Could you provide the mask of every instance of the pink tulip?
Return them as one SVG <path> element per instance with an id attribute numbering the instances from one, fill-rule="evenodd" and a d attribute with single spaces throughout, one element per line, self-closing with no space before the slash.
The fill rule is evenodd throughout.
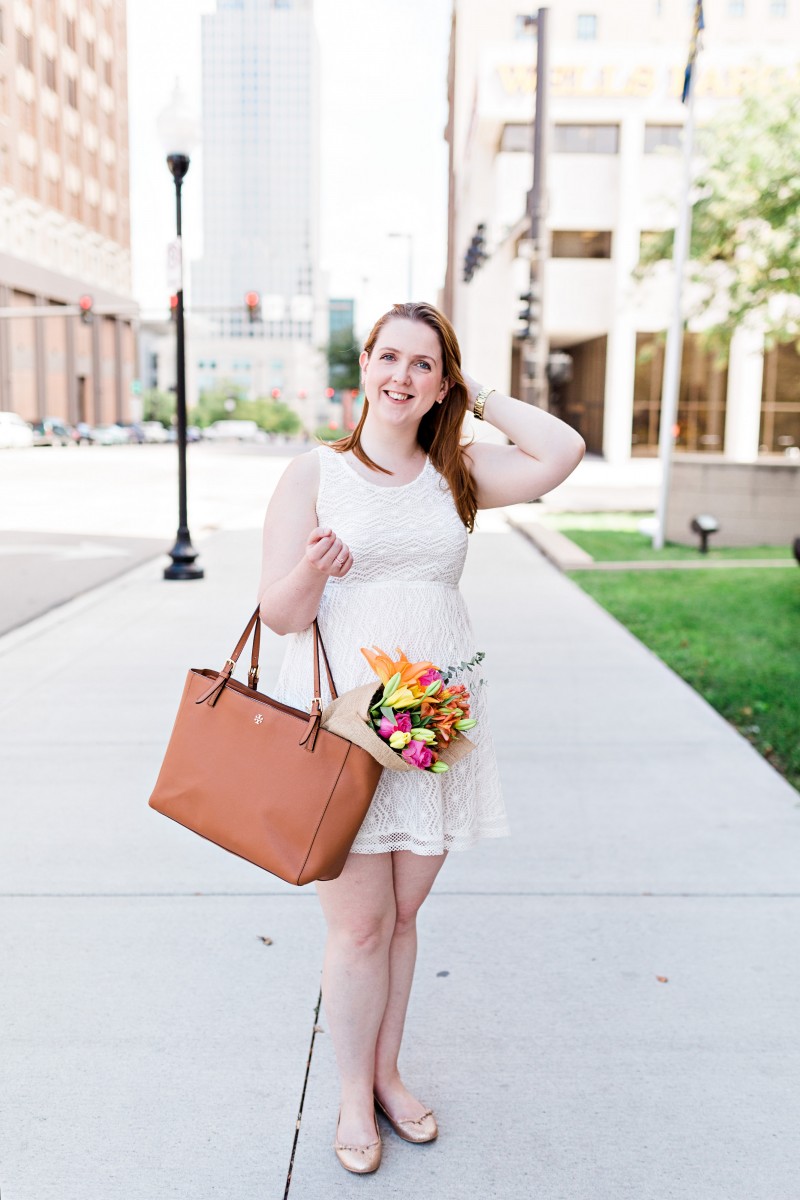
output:
<path id="1" fill-rule="evenodd" d="M 419 682 L 423 689 L 428 687 L 432 683 L 442 679 L 441 673 L 436 668 L 431 668 L 419 677 Z"/>
<path id="2" fill-rule="evenodd" d="M 431 751 L 424 743 L 412 740 L 406 748 L 401 753 L 401 757 L 406 761 L 423 770 L 427 769 L 431 764 L 433 756 Z"/>
<path id="3" fill-rule="evenodd" d="M 396 712 L 394 722 L 391 722 L 382 716 L 378 732 L 380 736 L 387 740 L 397 730 L 404 732 L 411 732 L 412 728 L 410 715 L 406 712 Z"/>

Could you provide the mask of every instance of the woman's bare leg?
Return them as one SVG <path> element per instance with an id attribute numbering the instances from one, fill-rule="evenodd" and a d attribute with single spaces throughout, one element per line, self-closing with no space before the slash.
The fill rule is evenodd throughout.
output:
<path id="1" fill-rule="evenodd" d="M 389 985 L 387 1002 L 377 1039 L 374 1082 L 376 1093 L 395 1119 L 418 1119 L 425 1110 L 425 1106 L 407 1090 L 398 1073 L 398 1058 L 413 977 L 417 950 L 416 917 L 447 855 L 421 856 L 408 851 L 392 853 L 393 882 L 395 906 L 395 922 L 389 950 Z"/>
<path id="2" fill-rule="evenodd" d="M 366 1145 L 375 1140 L 373 1092 L 376 1044 L 389 993 L 389 949 L 395 925 L 395 902 L 391 853 L 379 854 L 349 854 L 343 873 L 336 879 L 316 883 L 328 929 L 322 984 L 324 1010 L 334 1045 L 341 1083 L 341 1114 L 338 1137 L 345 1144 Z"/>

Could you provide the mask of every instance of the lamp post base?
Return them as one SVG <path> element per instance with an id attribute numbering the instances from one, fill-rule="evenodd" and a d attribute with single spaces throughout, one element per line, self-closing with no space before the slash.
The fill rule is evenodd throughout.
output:
<path id="1" fill-rule="evenodd" d="M 194 565 L 198 555 L 191 542 L 188 530 L 180 529 L 178 533 L 176 542 L 169 554 L 173 561 L 164 571 L 164 579 L 171 580 L 181 580 L 200 579 L 204 577 L 204 571 L 202 567 Z"/>

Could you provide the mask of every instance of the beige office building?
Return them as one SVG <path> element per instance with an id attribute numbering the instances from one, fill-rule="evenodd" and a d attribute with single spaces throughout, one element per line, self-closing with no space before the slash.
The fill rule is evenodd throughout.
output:
<path id="1" fill-rule="evenodd" d="M 551 350 L 564 350 L 572 358 L 572 380 L 551 391 L 551 407 L 580 430 L 590 450 L 618 463 L 635 455 L 657 455 L 664 334 L 669 322 L 673 289 L 671 264 L 664 263 L 644 284 L 633 280 L 643 238 L 673 225 L 683 169 L 680 145 L 686 111 L 680 100 L 694 5 L 685 0 L 555 0 L 550 7 L 550 107 L 547 137 L 547 235 L 551 255 L 546 267 L 543 316 Z M 510 0 L 454 0 L 451 38 L 448 137 L 450 152 L 449 261 L 444 301 L 460 333 L 472 372 L 520 395 L 521 353 L 514 334 L 529 273 L 526 204 L 532 177 L 532 119 L 535 89 L 535 45 L 527 9 Z M 691 327 L 685 338 L 680 394 L 678 448 L 751 461 L 762 455 L 793 453 L 800 442 L 800 359 L 792 345 L 765 353 L 758 335 L 737 330 L 728 367 L 717 367 Z M 797 80 L 800 69 L 800 4 L 795 0 L 707 0 L 704 44 L 697 78 L 696 107 L 699 124 L 747 91 L 779 78 Z M 479 223 L 485 223 L 488 258 L 467 283 L 463 278 L 463 259 Z"/>
<path id="2" fill-rule="evenodd" d="M 0 408 L 12 409 L 31 422 L 46 415 L 97 423 L 127 418 L 131 382 L 135 374 L 134 304 L 131 295 L 126 41 L 126 0 L 6 0 L 0 6 L 0 309 L 7 311 L 0 319 Z M 57 313 L 60 306 L 77 304 L 83 294 L 91 297 L 95 311 L 91 323 Z M 56 315 L 24 315 L 28 309 L 52 309 Z"/>

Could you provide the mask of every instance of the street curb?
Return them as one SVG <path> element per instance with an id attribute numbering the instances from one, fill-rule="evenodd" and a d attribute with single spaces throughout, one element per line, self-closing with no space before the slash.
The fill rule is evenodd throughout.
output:
<path id="1" fill-rule="evenodd" d="M 162 571 L 161 560 L 169 556 L 165 551 L 150 559 L 70 598 L 8 631 L 0 636 L 0 657 L 57 626 L 68 621 L 86 609 L 101 603 L 108 597 L 129 584 L 152 575 L 156 567 Z"/>
<path id="2" fill-rule="evenodd" d="M 559 531 L 545 526 L 535 521 L 523 521 L 509 514 L 505 514 L 505 518 L 511 528 L 522 534 L 550 562 L 562 572 L 584 568 L 590 568 L 595 565 L 594 558 Z"/>

